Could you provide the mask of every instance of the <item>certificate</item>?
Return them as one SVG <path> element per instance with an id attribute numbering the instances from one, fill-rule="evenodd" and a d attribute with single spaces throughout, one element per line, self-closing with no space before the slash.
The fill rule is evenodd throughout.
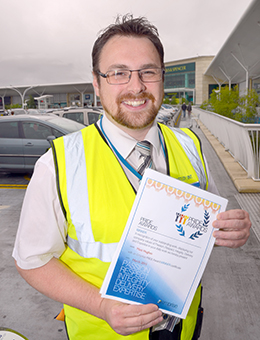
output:
<path id="1" fill-rule="evenodd" d="M 218 213 L 225 210 L 228 200 L 150 169 L 147 169 L 144 175 L 122 236 L 100 291 L 103 297 L 118 300 L 129 304 L 141 304 L 154 303 L 164 312 L 181 318 L 185 318 L 199 283 L 214 245 L 213 229 L 212 224 Z"/>

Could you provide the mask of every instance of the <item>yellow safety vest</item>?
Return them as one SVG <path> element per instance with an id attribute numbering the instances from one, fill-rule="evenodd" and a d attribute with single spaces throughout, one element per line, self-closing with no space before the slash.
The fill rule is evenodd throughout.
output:
<path id="1" fill-rule="evenodd" d="M 52 146 L 57 176 L 57 185 L 61 206 L 68 224 L 68 229 L 66 249 L 60 258 L 67 266 L 84 279 L 100 289 L 110 263 L 127 221 L 135 196 L 135 192 L 128 180 L 122 168 L 114 154 L 95 125 L 90 126 L 78 132 L 54 140 Z M 182 131 L 174 128 L 174 133 L 167 127 L 160 124 L 160 128 L 164 139 L 168 169 L 168 174 L 189 183 L 199 182 L 203 189 L 207 189 L 207 177 L 204 163 L 197 137 L 189 130 Z M 65 305 L 65 320 L 69 339 L 74 340 L 92 339 L 99 340 L 111 340 L 124 339 L 143 340 L 149 338 L 149 329 L 124 337 L 116 333 L 105 321 L 73 307 Z M 201 291 L 200 286 L 196 293 L 186 319 L 182 323 L 181 340 L 191 340 L 194 332 Z"/>

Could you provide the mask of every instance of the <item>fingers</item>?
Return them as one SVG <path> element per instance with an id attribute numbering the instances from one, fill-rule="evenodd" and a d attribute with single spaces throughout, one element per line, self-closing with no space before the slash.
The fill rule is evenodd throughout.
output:
<path id="1" fill-rule="evenodd" d="M 249 219 L 249 214 L 245 210 L 237 209 L 233 209 L 235 210 L 230 210 L 223 212 L 219 213 L 217 217 L 217 221 L 234 220 L 242 220 Z"/>
<path id="2" fill-rule="evenodd" d="M 106 310 L 104 318 L 117 333 L 123 335 L 129 335 L 151 327 L 163 320 L 162 313 L 155 304 L 139 305 L 129 305 L 106 299 L 103 300 L 106 300 L 104 304 Z"/>
<path id="3" fill-rule="evenodd" d="M 118 333 L 123 335 L 127 335 L 138 332 L 145 329 L 149 328 L 158 323 L 162 321 L 162 313 L 156 305 L 151 304 L 147 305 L 126 305 L 119 311 L 118 309 L 119 314 L 123 313 L 122 318 L 118 318 L 119 315 L 117 315 L 115 328 L 116 327 Z"/>
<path id="4" fill-rule="evenodd" d="M 250 234 L 251 223 L 250 220 L 249 215 L 245 210 L 231 210 L 221 213 L 217 216 L 217 220 L 213 222 L 213 227 L 219 229 L 219 230 L 214 231 L 213 235 L 216 239 L 215 244 L 220 246 L 224 246 L 232 248 L 236 248 L 241 246 L 245 244 Z"/>

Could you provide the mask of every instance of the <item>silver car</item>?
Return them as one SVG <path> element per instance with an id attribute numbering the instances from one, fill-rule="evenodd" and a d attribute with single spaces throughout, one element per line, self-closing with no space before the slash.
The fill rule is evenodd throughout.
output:
<path id="1" fill-rule="evenodd" d="M 37 116 L 29 115 L 6 116 L 0 117 L 0 171 L 17 172 L 25 172 L 32 171 L 37 160 L 41 156 L 50 148 L 50 141 L 56 138 L 79 130 L 85 127 L 85 126 L 79 123 L 50 114 L 46 114 Z"/>
<path id="2" fill-rule="evenodd" d="M 69 108 L 71 109 L 66 109 L 59 111 L 54 111 L 53 113 L 62 117 L 72 120 L 76 121 L 87 126 L 95 123 L 99 120 L 103 113 L 101 110 L 89 108 Z"/>

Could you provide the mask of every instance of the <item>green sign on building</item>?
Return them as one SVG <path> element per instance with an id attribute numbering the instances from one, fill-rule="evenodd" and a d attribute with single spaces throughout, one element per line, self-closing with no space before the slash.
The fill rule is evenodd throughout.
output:
<path id="1" fill-rule="evenodd" d="M 170 66 L 168 66 L 165 68 L 165 72 L 166 74 L 183 73 L 195 71 L 195 62 L 191 63 L 183 64 L 178 65 Z"/>

